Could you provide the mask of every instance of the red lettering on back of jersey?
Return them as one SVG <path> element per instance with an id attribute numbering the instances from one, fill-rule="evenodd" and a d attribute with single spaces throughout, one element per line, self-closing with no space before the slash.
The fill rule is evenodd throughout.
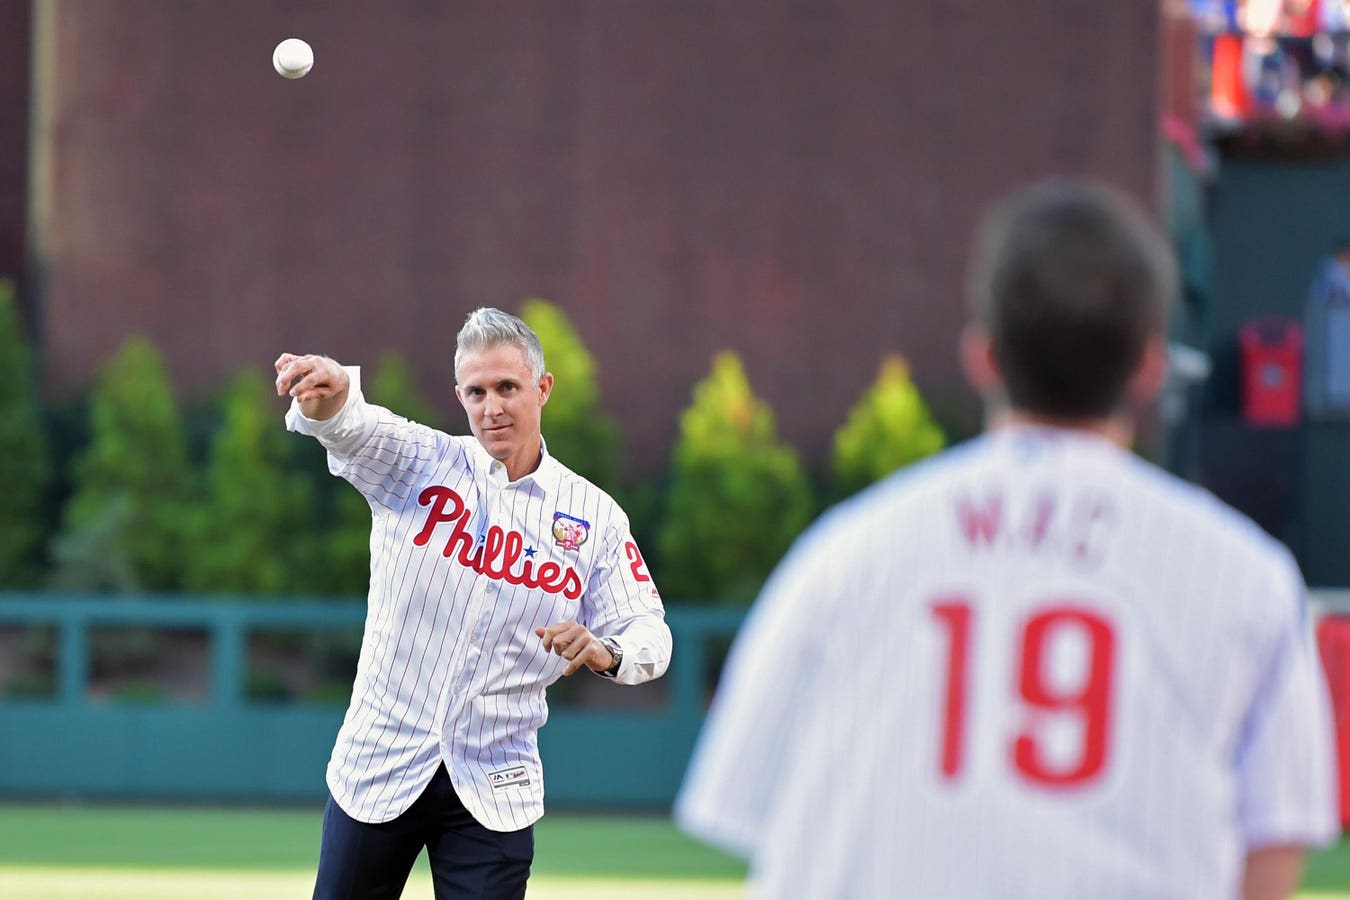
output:
<path id="1" fill-rule="evenodd" d="M 1109 499 L 1103 496 L 1090 495 L 1080 499 L 1074 511 L 1072 524 L 1073 540 L 1072 551 L 1080 564 L 1086 566 L 1096 566 L 1106 554 L 1106 541 L 1112 532 L 1114 521 L 1114 511 Z"/>
<path id="2" fill-rule="evenodd" d="M 956 513 L 959 525 L 966 542 L 976 548 L 983 546 L 995 546 L 1002 526 L 1002 497 L 996 494 L 985 498 L 982 506 L 968 497 L 958 498 L 956 502 Z"/>
<path id="3" fill-rule="evenodd" d="M 1039 549 L 1045 542 L 1050 530 L 1051 523 L 1056 510 L 1056 498 L 1052 495 L 1047 493 L 1037 497 L 1034 503 L 1031 517 L 1025 529 L 1024 539 L 1028 547 L 1033 550 Z"/>
<path id="4" fill-rule="evenodd" d="M 957 524 L 964 542 L 972 551 L 990 551 L 1056 556 L 1081 570 L 1099 566 L 1105 558 L 1114 523 L 1113 511 L 1108 498 L 1089 488 L 1069 495 L 1046 488 L 1038 491 L 1015 495 L 1011 501 L 1000 491 L 991 491 L 979 498 L 961 494 L 954 499 Z"/>

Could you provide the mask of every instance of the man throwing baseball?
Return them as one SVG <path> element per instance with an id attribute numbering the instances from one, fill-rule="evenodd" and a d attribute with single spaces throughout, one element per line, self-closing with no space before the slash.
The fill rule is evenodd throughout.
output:
<path id="1" fill-rule="evenodd" d="M 888 480 L 831 512 L 799 541 L 767 585 L 737 642 L 676 808 L 685 829 L 752 860 L 752 896 L 798 900 L 856 898 L 1281 898 L 1296 888 L 1305 847 L 1330 841 L 1338 834 L 1328 703 L 1311 642 L 1304 586 L 1291 554 L 1241 515 L 1131 454 L 1131 412 L 1157 395 L 1165 376 L 1164 322 L 1175 275 L 1168 248 L 1140 210 L 1121 195 L 1092 183 L 1053 180 L 1015 194 L 986 219 L 972 258 L 962 362 L 989 409 L 987 435 Z"/>
<path id="2" fill-rule="evenodd" d="M 358 373 L 322 356 L 282 354 L 275 363 L 277 394 L 293 398 L 286 427 L 316 437 L 328 451 L 329 469 L 363 492 L 372 510 L 370 603 L 352 698 L 326 773 L 330 796 L 325 813 L 315 898 L 397 898 L 422 847 L 428 851 L 437 898 L 523 898 L 533 854 L 533 823 L 542 816 L 543 782 L 535 733 L 546 718 L 545 687 L 583 667 L 623 684 L 637 684 L 663 675 L 673 647 L 661 601 L 622 511 L 609 496 L 549 455 L 541 436 L 541 413 L 553 387 L 536 334 L 521 320 L 492 308 L 471 313 L 457 338 L 455 394 L 466 411 L 473 437 L 451 436 L 402 418 L 363 399 Z"/>

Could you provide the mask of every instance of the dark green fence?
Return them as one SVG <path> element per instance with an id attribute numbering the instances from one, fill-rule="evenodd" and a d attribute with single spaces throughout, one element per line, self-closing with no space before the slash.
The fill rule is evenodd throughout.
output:
<path id="1" fill-rule="evenodd" d="M 366 610 L 362 604 L 225 602 L 187 598 L 139 600 L 0 594 L 0 627 L 11 648 L 22 643 L 50 645 L 52 669 L 47 688 L 0 697 L 0 796 L 139 798 L 248 801 L 315 800 L 324 797 L 324 769 L 345 708 L 345 699 L 303 703 L 253 699 L 248 688 L 250 636 L 260 632 L 313 633 L 360 630 Z M 635 688 L 617 687 L 584 672 L 550 690 L 571 698 L 570 705 L 555 704 L 540 737 L 550 806 L 657 807 L 668 805 L 676 792 L 705 711 L 722 651 L 743 617 L 740 609 L 676 608 L 667 611 L 676 649 L 670 669 L 663 680 Z M 201 689 L 187 699 L 147 694 L 100 697 L 91 689 L 97 679 L 90 646 L 100 629 L 176 632 L 194 634 L 205 656 Z"/>

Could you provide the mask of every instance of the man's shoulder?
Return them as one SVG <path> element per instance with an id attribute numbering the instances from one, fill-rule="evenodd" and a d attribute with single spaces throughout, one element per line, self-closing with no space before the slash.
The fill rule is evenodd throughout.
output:
<path id="1" fill-rule="evenodd" d="M 1195 588 L 1191 602 L 1204 603 L 1201 597 L 1220 598 L 1213 616 L 1265 632 L 1277 621 L 1302 615 L 1307 592 L 1300 568 L 1291 550 L 1248 516 L 1202 487 L 1143 460 L 1133 460 L 1118 489 L 1130 504 L 1129 515 L 1133 520 L 1131 550 L 1141 575 L 1164 587 L 1186 578 Z"/>
<path id="2" fill-rule="evenodd" d="M 1219 498 L 1204 486 L 1184 479 L 1144 460 L 1131 460 L 1131 480 L 1124 488 L 1136 503 L 1144 505 L 1158 521 L 1159 526 L 1167 525 L 1218 541 L 1239 544 L 1260 555 L 1279 557 L 1281 561 L 1292 558 L 1287 548 L 1246 514 Z"/>
<path id="3" fill-rule="evenodd" d="M 967 479 L 970 473 L 989 464 L 986 458 L 987 445 L 982 439 L 976 438 L 899 469 L 824 511 L 806 532 L 807 544 L 835 541 L 852 542 L 860 534 L 894 533 L 908 526 L 923 528 L 931 521 L 933 498 L 945 496 L 951 487 Z"/>
<path id="4" fill-rule="evenodd" d="M 1077 482 L 1103 485 L 1136 514 L 1149 517 L 1160 528 L 1164 526 L 1187 535 L 1238 548 L 1260 560 L 1287 566 L 1293 558 L 1287 548 L 1242 512 L 1224 502 L 1202 486 L 1186 480 L 1149 461 L 1124 451 L 1092 449 L 1086 454 L 1070 454 L 1062 459 L 1051 457 L 1057 483 Z M 935 506 L 945 505 L 952 495 L 1000 483 L 1034 483 L 1045 474 L 1033 466 L 1023 469 L 1014 448 L 984 434 L 896 472 L 826 512 L 817 522 L 818 532 L 872 531 L 883 524 L 889 532 L 909 524 L 927 529 Z"/>
<path id="5" fill-rule="evenodd" d="M 576 472 L 555 457 L 548 456 L 545 463 L 554 467 L 555 489 L 559 497 L 593 510 L 598 514 L 610 517 L 626 517 L 621 505 L 608 491 L 586 477 Z"/>
<path id="6" fill-rule="evenodd" d="M 996 465 L 995 449 L 986 436 L 980 436 L 955 445 L 923 460 L 910 464 L 887 475 L 840 505 L 838 509 L 842 516 L 851 518 L 875 514 L 888 515 L 893 507 L 909 505 L 925 494 L 941 493 L 951 486 L 965 482 L 982 470 L 990 469 Z"/>

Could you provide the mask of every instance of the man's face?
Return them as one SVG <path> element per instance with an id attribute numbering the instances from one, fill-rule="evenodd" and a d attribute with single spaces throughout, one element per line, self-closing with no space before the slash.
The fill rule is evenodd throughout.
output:
<path id="1" fill-rule="evenodd" d="M 520 348 L 510 345 L 498 345 L 479 352 L 469 352 L 462 356 L 456 372 L 456 395 L 465 409 L 472 432 L 492 457 L 506 464 L 509 478 L 513 480 L 533 471 L 539 460 L 541 411 L 551 391 L 553 380 L 548 372 L 535 382 Z"/>

